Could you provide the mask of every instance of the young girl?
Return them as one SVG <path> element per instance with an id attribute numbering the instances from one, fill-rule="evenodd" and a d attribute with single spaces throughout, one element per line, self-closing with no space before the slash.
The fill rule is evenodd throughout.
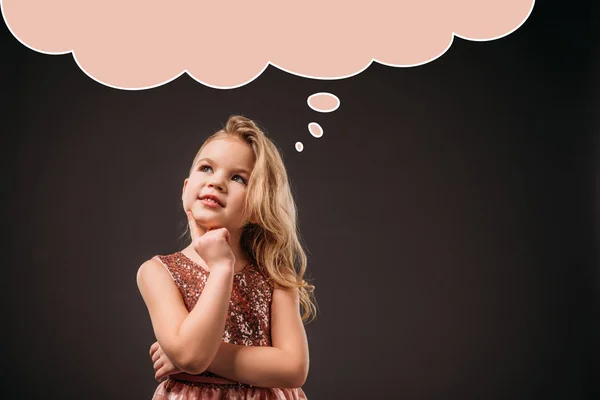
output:
<path id="1" fill-rule="evenodd" d="M 316 310 L 312 298 L 314 287 L 303 279 L 306 268 L 306 257 L 297 235 L 296 210 L 283 161 L 276 147 L 252 121 L 239 115 L 229 118 L 225 127 L 208 138 L 196 154 L 188 177 L 183 182 L 182 203 L 188 218 L 192 241 L 184 250 L 168 255 L 156 256 L 140 265 L 137 276 L 137 284 L 148 309 L 157 341 L 150 350 L 157 381 L 167 377 L 156 389 L 153 399 L 307 399 L 301 388 L 306 379 L 309 366 L 309 351 L 303 323 L 314 316 Z"/>

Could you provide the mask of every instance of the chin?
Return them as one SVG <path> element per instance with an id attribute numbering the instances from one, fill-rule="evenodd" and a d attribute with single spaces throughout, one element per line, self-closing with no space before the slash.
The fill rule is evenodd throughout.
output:
<path id="1" fill-rule="evenodd" d="M 202 213 L 197 213 L 199 214 L 195 214 L 195 216 L 197 223 L 207 228 L 215 229 L 220 228 L 224 226 L 223 222 L 217 219 L 203 216 Z"/>
<path id="2" fill-rule="evenodd" d="M 216 227 L 220 227 L 223 225 L 220 221 L 216 220 L 213 218 L 202 218 L 202 216 L 198 216 L 197 218 L 196 216 L 196 221 L 201 225 L 212 228 Z"/>

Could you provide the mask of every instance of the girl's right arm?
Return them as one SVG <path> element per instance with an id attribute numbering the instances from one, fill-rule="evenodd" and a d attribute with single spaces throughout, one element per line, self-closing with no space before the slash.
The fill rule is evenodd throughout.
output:
<path id="1" fill-rule="evenodd" d="M 211 267 L 211 271 L 202 293 L 192 311 L 188 313 L 180 293 L 166 268 L 158 260 L 150 259 L 141 265 L 137 274 L 137 281 L 138 287 L 148 309 L 155 335 L 162 349 L 172 363 L 185 372 L 192 374 L 198 374 L 206 370 L 219 349 L 222 339 L 231 293 L 233 281 L 233 269 L 229 266 Z"/>

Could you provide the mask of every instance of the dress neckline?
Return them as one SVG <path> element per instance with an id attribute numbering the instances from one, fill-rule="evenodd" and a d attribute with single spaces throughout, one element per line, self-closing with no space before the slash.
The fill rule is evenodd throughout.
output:
<path id="1" fill-rule="evenodd" d="M 206 269 L 198 263 L 193 260 L 181 251 L 176 252 L 179 254 L 188 261 L 207 274 L 210 274 L 210 271 Z M 239 271 L 234 273 L 234 276 L 239 275 L 240 275 L 246 271 L 251 264 L 252 263 L 249 263 L 245 265 L 243 269 Z"/>

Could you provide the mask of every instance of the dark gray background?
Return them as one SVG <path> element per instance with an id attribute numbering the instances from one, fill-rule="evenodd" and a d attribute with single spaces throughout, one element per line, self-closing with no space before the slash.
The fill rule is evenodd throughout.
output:
<path id="1" fill-rule="evenodd" d="M 233 90 L 208 89 L 185 76 L 163 87 L 134 93 L 101 86 L 81 72 L 70 56 L 46 56 L 25 48 L 2 26 L 1 114 L 4 213 L 2 366 L 3 398 L 148 399 L 156 386 L 148 350 L 154 340 L 149 317 L 134 280 L 138 266 L 148 258 L 180 249 L 185 216 L 180 203 L 181 186 L 194 155 L 205 137 L 222 126 L 229 114 L 241 113 L 258 121 L 282 149 L 299 209 L 300 227 L 309 252 L 309 276 L 317 288 L 319 317 L 307 326 L 312 364 L 305 390 L 310 399 L 581 399 L 598 397 L 598 302 L 600 291 L 597 263 L 595 195 L 599 93 L 600 41 L 593 24 L 600 14 L 588 7 L 539 1 L 526 24 L 503 40 L 479 43 L 456 39 L 451 49 L 437 61 L 416 68 L 402 69 L 374 65 L 358 76 L 338 81 L 318 81 L 292 76 L 271 67 L 252 84 Z M 305 104 L 308 96 L 319 91 L 331 91 L 341 99 L 341 108 L 329 114 L 316 113 Z M 312 120 L 324 127 L 324 137 L 315 140 L 306 129 Z M 305 152 L 295 152 L 294 142 L 303 141 Z"/>

